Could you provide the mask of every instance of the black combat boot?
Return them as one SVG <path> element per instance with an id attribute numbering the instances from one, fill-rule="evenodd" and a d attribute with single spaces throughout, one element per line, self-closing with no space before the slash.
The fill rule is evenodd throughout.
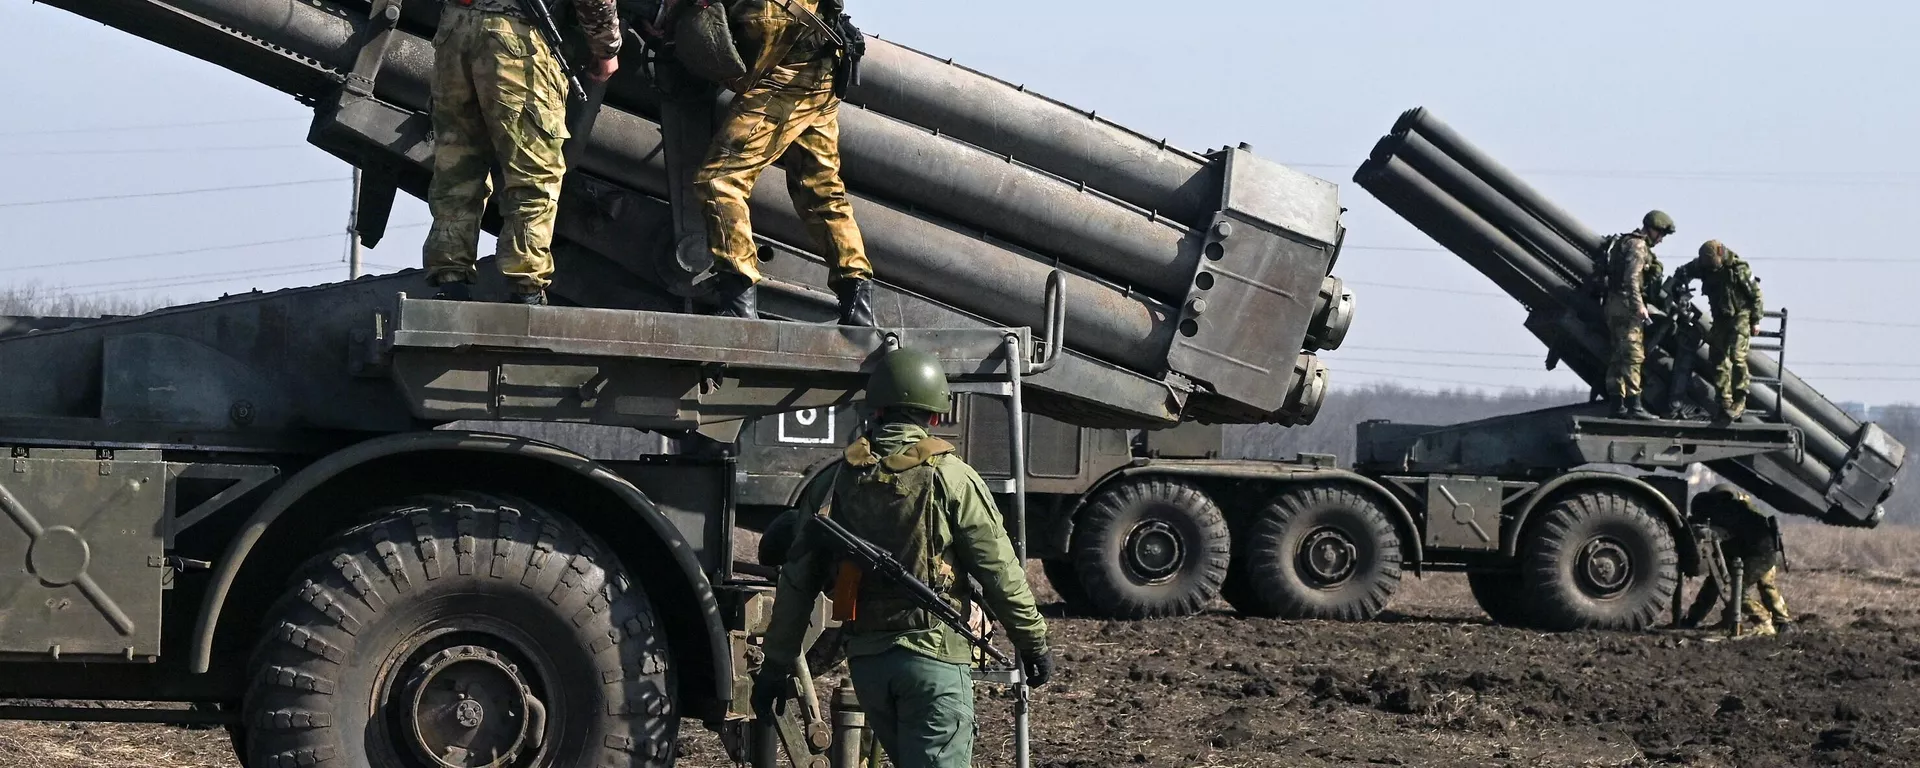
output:
<path id="1" fill-rule="evenodd" d="M 436 291 L 432 298 L 436 300 L 449 301 L 471 301 L 471 283 L 461 280 L 449 280 L 435 284 Z"/>
<path id="2" fill-rule="evenodd" d="M 730 317 L 755 320 L 759 319 L 757 308 L 757 284 L 749 278 L 735 273 L 723 273 L 713 277 L 717 281 L 714 294 L 720 306 L 715 314 L 722 317 Z"/>
<path id="3" fill-rule="evenodd" d="M 508 299 L 509 303 L 537 306 L 545 306 L 549 304 L 545 290 L 536 289 L 530 292 L 513 292 Z"/>
<path id="4" fill-rule="evenodd" d="M 1621 408 L 1616 410 L 1616 416 L 1633 420 L 1650 421 L 1657 421 L 1661 418 L 1643 408 L 1640 395 L 1630 395 L 1624 398 Z"/>
<path id="5" fill-rule="evenodd" d="M 839 324 L 845 326 L 873 328 L 877 325 L 871 305 L 872 284 L 870 280 L 860 279 L 849 279 L 835 285 L 835 290 L 839 300 Z"/>

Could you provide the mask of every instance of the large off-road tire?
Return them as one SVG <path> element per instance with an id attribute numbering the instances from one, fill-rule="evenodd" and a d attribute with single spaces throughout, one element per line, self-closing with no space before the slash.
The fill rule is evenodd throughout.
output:
<path id="1" fill-rule="evenodd" d="M 1049 584 L 1071 613 L 1088 613 L 1091 609 L 1090 602 L 1074 561 L 1067 559 L 1051 559 L 1042 561 L 1042 568 Z"/>
<path id="2" fill-rule="evenodd" d="M 672 759 L 678 723 L 666 641 L 644 591 L 625 575 L 612 552 L 570 521 L 526 505 L 472 494 L 400 506 L 339 537 L 301 568 L 267 618 L 244 707 L 246 764 L 254 768 L 321 766 L 372 768 L 666 766 Z"/>
<path id="3" fill-rule="evenodd" d="M 1234 607 L 1245 614 L 1262 617 L 1362 621 L 1372 619 L 1387 607 L 1401 580 L 1401 538 L 1382 507 L 1369 495 L 1344 485 L 1319 483 L 1289 487 L 1252 521 L 1239 548 L 1242 585 L 1231 591 Z"/>
<path id="4" fill-rule="evenodd" d="M 1472 595 L 1479 606 L 1495 624 L 1518 627 L 1531 626 L 1532 616 L 1527 604 L 1525 586 L 1519 574 L 1510 572 L 1469 572 L 1467 577 Z"/>
<path id="5" fill-rule="evenodd" d="M 1160 477 L 1123 481 L 1098 493 L 1079 514 L 1072 539 L 1071 558 L 1090 614 L 1122 619 L 1145 619 L 1195 615 L 1217 597 L 1230 563 L 1230 532 L 1220 509 L 1199 487 Z"/>
<path id="6" fill-rule="evenodd" d="M 1677 555 L 1674 541 L 1665 524 L 1637 498 L 1618 491 L 1602 489 L 1578 492 L 1558 499 L 1530 526 L 1522 548 L 1522 580 L 1533 625 L 1548 630 L 1604 629 L 1637 631 L 1651 627 L 1668 608 L 1670 597 L 1677 584 Z"/>

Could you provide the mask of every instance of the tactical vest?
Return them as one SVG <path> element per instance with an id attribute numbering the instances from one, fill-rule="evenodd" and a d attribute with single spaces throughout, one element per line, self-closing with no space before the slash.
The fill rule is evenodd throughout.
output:
<path id="1" fill-rule="evenodd" d="M 943 549 L 952 538 L 942 498 L 937 468 L 956 448 L 940 438 L 928 437 L 889 456 L 877 457 L 864 437 L 847 448 L 846 465 L 835 485 L 831 516 L 851 531 L 892 554 L 909 572 L 965 612 L 965 587 Z M 862 578 L 858 594 L 858 614 L 847 629 L 857 633 L 884 633 L 930 629 L 942 625 L 933 615 L 915 605 L 905 591 L 883 578 Z"/>
<path id="2" fill-rule="evenodd" d="M 1639 233 L 1627 233 L 1609 238 L 1606 269 L 1606 289 L 1609 296 L 1623 290 L 1632 277 L 1628 272 L 1629 260 L 1625 254 L 1631 239 L 1645 239 Z M 1664 268 L 1649 245 L 1647 259 L 1641 270 L 1642 290 L 1642 302 L 1653 306 L 1660 306 L 1664 303 L 1660 291 Z"/>

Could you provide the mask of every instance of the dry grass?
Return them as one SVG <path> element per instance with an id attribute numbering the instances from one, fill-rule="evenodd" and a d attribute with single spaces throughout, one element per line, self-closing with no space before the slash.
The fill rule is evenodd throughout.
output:
<path id="1" fill-rule="evenodd" d="M 0 768 L 104 768 L 110 766 L 149 766 L 169 768 L 232 768 L 236 763 L 225 729 L 189 730 L 148 725 L 71 723 L 10 722 L 0 725 Z"/>

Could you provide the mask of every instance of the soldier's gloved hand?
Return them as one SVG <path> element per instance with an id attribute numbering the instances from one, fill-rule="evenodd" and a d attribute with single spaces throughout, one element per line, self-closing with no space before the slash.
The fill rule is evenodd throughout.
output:
<path id="1" fill-rule="evenodd" d="M 790 679 L 793 675 L 793 670 L 785 665 L 767 661 L 755 676 L 751 693 L 751 707 L 757 718 L 772 720 L 775 716 L 775 706 L 778 700 L 783 697 Z"/>
<path id="2" fill-rule="evenodd" d="M 1036 688 L 1043 686 L 1049 681 L 1053 673 L 1055 665 L 1052 651 L 1047 651 L 1036 655 L 1022 655 L 1021 659 L 1024 676 L 1029 687 Z"/>
<path id="3" fill-rule="evenodd" d="M 1638 311 L 1637 317 L 1639 322 L 1644 325 L 1650 322 L 1651 316 L 1650 312 L 1646 307 L 1642 306 Z"/>

